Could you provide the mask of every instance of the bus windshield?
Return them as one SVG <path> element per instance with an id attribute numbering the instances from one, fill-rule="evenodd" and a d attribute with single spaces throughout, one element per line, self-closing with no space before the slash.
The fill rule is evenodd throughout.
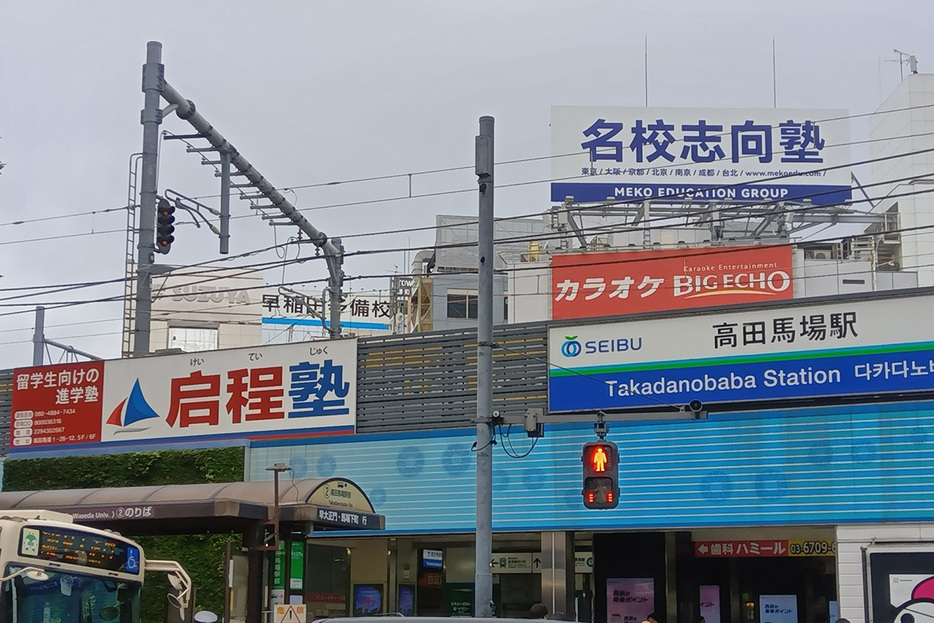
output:
<path id="1" fill-rule="evenodd" d="M 31 570 L 36 568 L 17 564 L 10 564 L 3 571 L 3 578 L 18 574 L 3 582 L 0 594 L 0 623 L 140 623 L 140 597 L 141 583 L 98 576 L 60 571 L 46 568 L 41 574 Z"/>

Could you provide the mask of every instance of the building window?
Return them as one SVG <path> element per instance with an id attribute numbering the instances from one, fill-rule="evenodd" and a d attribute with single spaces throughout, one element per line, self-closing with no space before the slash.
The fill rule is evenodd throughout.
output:
<path id="1" fill-rule="evenodd" d="M 478 297 L 476 291 L 448 290 L 447 295 L 447 318 L 473 319 L 477 319 L 478 309 Z"/>
<path id="2" fill-rule="evenodd" d="M 172 349 L 176 348 L 180 349 L 184 352 L 194 352 L 212 350 L 218 349 L 218 328 L 169 327 L 168 332 L 167 347 Z"/>

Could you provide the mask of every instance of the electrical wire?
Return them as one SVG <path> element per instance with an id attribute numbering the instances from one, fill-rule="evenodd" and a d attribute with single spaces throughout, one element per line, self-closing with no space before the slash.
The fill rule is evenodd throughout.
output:
<path id="1" fill-rule="evenodd" d="M 920 150 L 903 154 L 898 154 L 862 161 L 854 164 L 862 164 L 878 162 L 900 157 L 905 157 L 934 151 L 934 147 L 930 149 Z M 924 178 L 924 176 L 911 176 L 873 184 L 865 185 L 864 188 L 887 185 L 902 181 Z M 775 202 L 767 201 L 735 205 L 731 206 L 733 209 L 747 207 L 753 207 L 763 205 L 771 205 Z M 374 250 L 372 251 L 362 251 L 345 253 L 343 257 L 351 257 L 355 255 L 364 255 L 384 252 L 380 250 Z M 708 209 L 702 209 L 694 213 L 688 213 L 680 215 L 676 218 L 688 218 L 708 213 Z M 771 178 L 758 178 L 754 181 L 773 181 L 779 179 L 786 179 L 790 177 L 797 177 L 797 175 L 787 175 L 785 176 L 778 176 Z M 826 171 L 851 166 L 849 165 L 838 165 L 819 169 L 815 171 Z M 611 206 L 629 202 L 620 201 L 618 202 L 609 202 L 601 205 Z M 825 194 L 823 192 L 816 192 L 810 196 L 815 197 Z M 814 207 L 812 206 L 805 206 L 798 211 L 805 211 Z M 557 232 L 554 237 L 562 237 L 566 234 L 562 232 Z M 0 245 L 19 242 L 22 241 L 11 241 L 7 243 L 0 242 Z M 346 238 L 363 235 L 364 234 L 342 236 Z M 77 236 L 80 234 L 71 234 L 63 237 L 72 237 Z M 735 184 L 721 186 L 718 188 L 727 188 Z M 113 230 L 107 233 L 114 233 L 121 230 Z M 786 209 L 787 213 L 793 211 L 793 209 Z M 520 217 L 510 217 L 510 220 L 512 220 Z M 541 239 L 541 236 L 536 236 L 535 239 Z M 764 214 L 756 216 L 765 216 L 770 214 Z M 669 220 L 674 217 L 664 217 Z M 461 223 L 457 226 L 462 226 L 465 224 Z M 645 226 L 641 230 L 646 231 Z M 271 248 L 277 248 L 276 244 Z M 419 250 L 417 247 L 411 250 Z M 285 262 L 283 262 L 283 270 L 285 266 Z M 500 243 L 505 242 L 500 239 Z"/>
<path id="2" fill-rule="evenodd" d="M 396 252 L 400 249 L 395 248 L 394 249 L 384 250 L 371 250 L 366 253 L 387 252 Z M 905 193 L 901 195 L 895 195 L 894 197 L 902 196 L 906 196 L 910 194 L 920 194 L 926 191 L 919 191 L 915 193 Z M 567 234 L 563 232 L 559 232 L 554 236 L 559 237 L 563 237 L 567 235 Z M 886 158 L 898 157 L 902 157 L 907 154 L 896 154 L 896 155 L 885 157 Z M 306 261 L 306 259 L 312 259 L 310 258 L 296 258 L 296 261 Z M 893 183 L 893 181 L 880 183 L 879 185 L 885 185 Z M 365 252 L 356 252 L 358 253 L 346 254 L 349 256 L 357 254 L 361 254 Z M 812 209 L 812 206 L 806 206 L 800 209 Z M 476 243 L 466 243 L 462 246 L 469 246 Z M 82 302 L 69 302 L 66 304 L 77 304 Z M 647 228 L 641 227 L 637 230 L 643 231 Z M 784 212 L 788 212 L 792 211 L 792 209 L 785 209 Z M 535 238 L 542 238 L 542 235 L 536 235 Z M 762 180 L 765 178 L 757 178 L 757 182 Z M 611 227 L 618 228 L 617 224 L 612 226 L 606 226 Z M 668 219 L 666 220 L 671 220 L 672 217 L 662 217 Z M 919 152 L 910 152 L 908 155 Z M 667 227 L 674 226 L 670 224 L 665 226 Z M 893 197 L 892 195 L 889 195 L 889 199 Z M 308 283 L 307 281 L 305 282 L 297 282 L 300 283 Z M 413 248 L 412 250 L 417 250 L 417 248 Z M 864 163 L 870 161 L 863 161 Z M 746 217 L 739 217 L 742 218 L 748 218 Z M 923 152 L 928 150 L 922 150 Z M 680 215 L 678 218 L 682 218 Z M 213 278 L 217 280 L 217 277 Z M 33 296 L 39 296 L 38 294 Z M 118 280 L 112 280 L 115 281 L 120 281 Z"/>
<path id="3" fill-rule="evenodd" d="M 475 187 L 411 195 L 299 208 L 301 212 L 376 204 L 404 200 L 462 194 L 476 191 Z M 69 234 L 56 236 L 0 242 L 0 246 L 62 239 L 100 234 L 125 233 L 125 229 L 98 232 Z M 916 152 L 910 152 L 818 169 L 809 172 L 821 172 L 858 166 L 894 158 L 904 157 L 926 153 L 931 150 L 923 150 Z M 293 191 L 297 188 L 306 188 L 337 185 L 347 183 L 416 175 L 421 173 L 405 173 L 371 178 L 359 178 L 342 182 L 330 182 L 285 187 L 284 191 Z M 747 184 L 754 184 L 798 177 L 802 174 L 791 174 L 764 178 L 756 178 L 742 182 L 721 185 L 705 186 L 706 190 L 719 190 Z M 497 185 L 497 188 L 511 188 L 578 179 L 593 179 L 593 176 L 572 176 L 561 178 L 550 178 Z M 934 135 L 934 131 L 891 137 L 885 137 L 845 143 L 829 147 L 838 147 L 923 137 Z M 60 218 L 56 216 L 4 223 L 0 226 L 16 225 L 56 220 Z M 502 164 L 542 160 L 571 155 L 581 155 L 581 151 L 559 156 L 544 156 L 503 162 Z M 125 211 L 127 206 L 80 213 L 80 215 Z M 656 169 L 683 168 L 685 164 L 671 164 L 652 166 Z M 465 169 L 473 167 L 451 167 L 453 168 L 429 170 L 424 173 L 430 173 Z M 231 216 L 231 219 L 256 218 L 253 214 Z M 676 193 L 666 199 L 685 198 L 686 194 Z M 217 197 L 220 195 L 208 195 L 193 198 L 198 199 Z M 243 189 L 237 189 L 242 197 L 246 196 Z M 934 104 L 917 106 L 924 109 Z M 898 110 L 914 110 L 914 106 Z M 742 156 L 749 159 L 755 156 Z M 615 203 L 628 203 L 622 200 Z M 849 118 L 839 117 L 832 120 Z"/>
<path id="4" fill-rule="evenodd" d="M 186 314 L 195 315 L 199 313 L 212 314 L 220 310 L 230 309 L 227 305 L 218 305 L 213 307 L 206 307 L 198 310 L 186 311 Z M 117 336 L 122 334 L 122 329 L 100 334 L 72 335 L 67 338 L 74 339 L 84 337 L 110 335 Z M 868 270 L 847 272 L 837 274 L 841 277 L 852 277 L 867 274 L 871 274 L 872 270 Z M 87 324 L 105 322 L 120 322 L 123 318 L 113 317 L 115 318 L 101 319 L 76 324 Z M 508 296 L 512 299 L 524 296 L 541 296 L 542 293 L 512 293 Z M 925 264 L 917 264 L 912 268 L 934 268 L 934 253 L 926 254 L 932 257 L 932 262 Z M 269 286 L 258 286 L 254 288 L 232 288 L 223 291 L 225 292 L 239 292 L 268 287 Z M 0 342 L 0 344 L 23 344 L 28 343 L 32 340 L 24 339 L 24 340 Z M 0 313 L 0 316 L 4 316 L 31 313 L 31 309 L 19 312 Z M 20 332 L 33 331 L 33 327 L 25 327 L 20 329 L 8 329 L 7 332 L 20 331 Z M 794 281 L 807 279 L 805 276 L 791 276 Z M 311 281 L 308 283 L 315 282 L 322 283 L 326 281 L 326 278 Z M 447 274 L 462 274 L 467 275 L 476 273 L 465 272 L 461 273 L 444 273 Z M 84 302 L 79 302 L 71 305 L 63 305 L 67 307 L 84 304 Z M 585 266 L 594 265 L 588 263 L 580 266 Z M 153 316 L 156 321 L 162 318 Z M 599 262 L 610 264 L 618 262 Z M 926 226 L 923 228 L 932 228 L 933 226 Z M 624 260 L 627 262 L 640 260 Z M 115 296 L 114 301 L 119 300 Z M 309 327 L 306 331 L 312 331 Z M 171 314 L 165 313 L 166 317 Z M 382 275 L 388 277 L 393 275 Z M 378 278 L 378 275 L 371 278 Z M 674 406 L 665 404 L 665 406 Z M 547 295 L 551 293 L 543 293 Z"/>
<path id="5" fill-rule="evenodd" d="M 283 188 L 291 190 L 318 188 L 395 179 L 403 179 L 418 176 L 460 171 L 474 170 L 475 165 L 463 165 L 392 174 L 304 184 L 288 185 Z M 911 106 L 883 111 L 876 111 L 869 113 L 861 113 L 815 120 L 816 124 L 846 120 L 850 120 L 875 115 L 884 115 L 901 112 L 911 111 L 934 107 L 934 104 L 923 104 L 915 106 Z M 563 154 L 531 157 L 495 162 L 494 166 L 501 166 L 551 160 L 568 157 L 579 156 L 582 152 L 572 152 Z M 897 140 L 887 137 L 880 139 L 871 139 L 864 141 L 843 143 L 829 146 L 832 148 L 855 145 L 878 140 Z M 218 194 L 198 196 L 194 199 L 218 198 Z M 728 132 L 710 133 L 711 136 L 720 137 L 729 136 Z M 907 138 L 929 135 L 933 133 L 922 133 L 898 138 Z M 676 138 L 671 144 L 676 144 L 683 141 Z"/>
<path id="6" fill-rule="evenodd" d="M 241 276 L 279 265 L 278 261 L 255 264 L 251 266 L 230 268 L 230 270 L 244 270 L 236 275 L 217 275 L 213 269 L 207 268 L 200 273 L 210 275 L 206 280 L 191 282 L 187 285 L 198 285 L 236 276 Z M 538 234 L 521 237 L 514 237 L 513 241 L 544 240 L 567 237 L 567 232 L 556 232 L 552 234 Z M 352 257 L 356 255 L 368 255 L 377 253 L 398 252 L 400 248 L 380 249 L 366 251 L 361 251 L 345 254 L 346 257 Z M 696 254 L 695 257 L 706 255 L 714 255 L 720 253 L 727 253 L 731 251 L 730 247 L 719 247 L 710 249 L 702 253 Z M 927 194 L 934 192 L 934 188 L 924 190 L 914 191 L 910 193 L 892 194 L 886 195 L 890 198 L 899 198 L 903 196 Z M 476 241 L 472 242 L 456 243 L 438 246 L 435 248 L 462 248 L 476 246 Z M 27 297 L 34 298 L 56 292 L 51 291 L 36 294 L 20 295 L 13 297 L 0 298 L 0 301 L 7 301 Z M 613 264 L 624 264 L 628 261 L 638 261 L 634 260 L 613 259 L 602 262 L 590 262 L 580 265 L 598 265 L 602 263 Z M 641 232 L 651 229 L 663 229 L 673 226 L 669 224 L 632 228 L 632 231 Z M 810 206 L 803 206 L 798 208 L 787 208 L 779 210 L 775 213 L 787 213 L 797 211 L 805 211 L 813 208 Z M 314 260 L 323 259 L 319 257 L 305 258 L 299 257 L 281 263 L 301 263 Z M 0 307 L 34 305 L 34 303 L 10 304 L 0 302 Z M 600 232 L 604 232 L 607 226 L 616 229 L 621 229 L 618 225 L 594 227 Z M 69 289 L 85 287 L 83 283 L 76 285 L 62 286 L 63 289 Z M 912 230 L 917 228 L 909 228 L 905 230 L 889 230 L 885 233 L 895 233 Z M 372 276 L 348 277 L 349 280 L 371 278 L 377 278 Z M 109 283 L 117 283 L 125 279 L 113 279 Z M 933 226 L 919 226 L 919 231 Z M 255 250 L 241 255 L 256 254 Z M 839 238 L 835 236 L 829 239 L 835 241 Z M 666 220 L 671 220 L 671 217 L 660 217 Z M 210 261 L 199 264 L 202 266 L 207 265 Z M 470 274 L 471 271 L 464 271 L 464 274 Z M 810 243 L 817 243 L 818 241 L 811 240 Z M 417 246 L 409 250 L 418 250 Z M 308 281 L 292 283 L 310 283 Z M 272 249 L 276 247 L 269 247 L 264 250 Z M 516 272 L 523 268 L 515 268 Z M 744 215 L 736 218 L 746 218 Z M 226 291 L 239 291 L 237 289 Z M 195 272 L 194 277 L 199 274 Z M 99 299 L 93 302 L 100 302 Z M 529 270 L 534 268 L 529 266 Z M 57 305 L 63 303 L 53 303 Z M 244 288 L 247 290 L 252 288 Z"/>

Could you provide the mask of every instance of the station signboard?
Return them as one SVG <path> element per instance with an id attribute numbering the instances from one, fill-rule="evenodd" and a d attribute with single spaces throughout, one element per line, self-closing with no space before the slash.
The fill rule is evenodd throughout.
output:
<path id="1" fill-rule="evenodd" d="M 723 313 L 705 313 L 671 318 L 549 328 L 549 408 L 551 412 L 683 406 L 694 400 L 709 403 L 768 401 L 772 405 L 776 400 L 925 391 L 934 390 L 934 326 L 917 320 L 928 315 L 934 296 L 924 295 L 853 300 L 848 302 L 792 305 Z"/>
<path id="2" fill-rule="evenodd" d="M 355 429 L 356 407 L 356 339 L 344 339 L 96 362 L 44 366 L 14 370 L 10 452 L 53 450 L 66 446 L 123 443 L 191 441 L 222 438 L 285 437 L 352 433 Z"/>
<path id="3" fill-rule="evenodd" d="M 570 195 L 578 202 L 631 201 L 659 200 L 677 203 L 693 199 L 737 202 L 753 204 L 808 200 L 816 205 L 836 204 L 852 197 L 849 165 L 849 118 L 846 110 L 806 109 L 738 109 L 587 107 L 552 106 L 552 170 L 551 201 L 563 201 Z"/>

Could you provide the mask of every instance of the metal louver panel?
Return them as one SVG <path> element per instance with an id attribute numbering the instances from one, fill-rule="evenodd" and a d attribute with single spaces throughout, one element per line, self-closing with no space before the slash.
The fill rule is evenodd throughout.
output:
<path id="1" fill-rule="evenodd" d="M 408 431 L 473 427 L 476 416 L 476 330 L 455 330 L 384 337 L 361 338 L 358 343 L 358 362 L 357 431 L 363 433 Z M 546 408 L 547 398 L 546 325 L 505 325 L 494 330 L 493 394 L 494 408 L 504 414 L 520 414 L 530 407 Z"/>

